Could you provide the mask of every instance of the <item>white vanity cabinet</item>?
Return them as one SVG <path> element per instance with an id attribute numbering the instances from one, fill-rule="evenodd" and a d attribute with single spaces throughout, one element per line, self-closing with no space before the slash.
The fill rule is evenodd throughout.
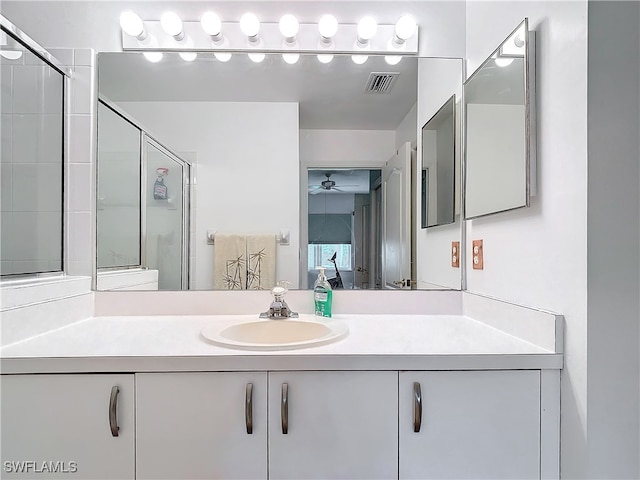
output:
<path id="1" fill-rule="evenodd" d="M 2 478 L 75 479 L 133 479 L 135 475 L 134 444 L 134 376 L 130 374 L 38 374 L 34 375 L 2 375 L 1 412 Z"/>
<path id="2" fill-rule="evenodd" d="M 269 479 L 386 479 L 397 478 L 398 454 L 398 402 L 397 389 L 398 373 L 390 371 L 289 371 L 269 373 Z"/>
<path id="3" fill-rule="evenodd" d="M 136 466 L 138 479 L 308 479 L 347 478 L 388 479 L 397 477 L 397 417 L 398 413 L 397 372 L 294 371 L 284 372 L 136 373 Z"/>
<path id="4" fill-rule="evenodd" d="M 136 479 L 267 479 L 267 372 L 219 372 L 185 373 L 146 373 L 136 374 Z"/>
<path id="5" fill-rule="evenodd" d="M 400 372 L 399 389 L 399 479 L 461 479 L 540 479 L 541 393 L 540 370 L 520 370 L 498 371 L 454 371 Z"/>

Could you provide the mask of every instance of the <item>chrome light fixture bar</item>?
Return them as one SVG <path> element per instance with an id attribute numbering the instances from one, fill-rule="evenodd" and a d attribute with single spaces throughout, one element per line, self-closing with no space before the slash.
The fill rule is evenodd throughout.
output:
<path id="1" fill-rule="evenodd" d="M 396 38 L 396 25 L 379 24 L 373 36 L 366 40 L 366 49 L 362 49 L 362 43 L 359 39 L 358 24 L 338 24 L 335 33 L 329 41 L 319 33 L 318 24 L 308 23 L 300 23 L 293 42 L 282 35 L 280 23 L 260 23 L 258 35 L 249 38 L 242 30 L 240 22 L 221 22 L 220 33 L 213 37 L 204 31 L 200 21 L 183 21 L 181 31 L 178 36 L 167 34 L 159 21 L 145 20 L 144 25 L 144 34 L 154 38 L 158 42 L 147 42 L 122 30 L 122 43 L 124 51 L 150 52 L 176 52 L 277 53 L 289 54 L 298 53 L 329 55 L 337 54 L 415 56 L 418 52 L 418 27 L 414 34 L 400 45 L 389 40 Z M 187 43 L 177 37 L 190 39 Z"/>

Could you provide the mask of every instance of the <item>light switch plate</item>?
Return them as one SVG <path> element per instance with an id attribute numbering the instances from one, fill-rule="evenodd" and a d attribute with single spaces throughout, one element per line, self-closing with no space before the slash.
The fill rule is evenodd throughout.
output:
<path id="1" fill-rule="evenodd" d="M 451 244 L 451 267 L 455 268 L 459 268 L 460 266 L 460 242 L 458 241 L 453 241 Z"/>
<path id="2" fill-rule="evenodd" d="M 483 270 L 483 240 L 472 240 L 472 259 L 473 269 L 479 270 Z"/>

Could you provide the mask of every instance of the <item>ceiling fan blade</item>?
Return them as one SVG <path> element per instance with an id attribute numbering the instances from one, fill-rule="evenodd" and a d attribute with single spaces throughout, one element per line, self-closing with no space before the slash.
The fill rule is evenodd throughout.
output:
<path id="1" fill-rule="evenodd" d="M 311 195 L 315 195 L 321 192 L 326 192 L 326 190 L 322 188 L 316 188 L 318 189 L 310 190 L 308 193 Z"/>

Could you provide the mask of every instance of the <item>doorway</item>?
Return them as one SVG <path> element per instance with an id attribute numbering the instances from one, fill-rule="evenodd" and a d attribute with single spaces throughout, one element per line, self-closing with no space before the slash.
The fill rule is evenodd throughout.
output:
<path id="1" fill-rule="evenodd" d="M 381 169 L 360 169 L 356 168 L 324 169 L 310 168 L 308 172 L 307 212 L 308 240 L 307 244 L 306 283 L 311 288 L 318 274 L 317 266 L 325 267 L 327 277 L 331 279 L 340 275 L 344 289 L 365 289 L 380 288 L 380 283 L 375 281 L 376 256 L 380 250 L 379 241 L 380 236 L 379 231 L 380 221 L 376 216 L 380 211 L 373 204 L 376 198 L 375 190 L 380 188 Z"/>

